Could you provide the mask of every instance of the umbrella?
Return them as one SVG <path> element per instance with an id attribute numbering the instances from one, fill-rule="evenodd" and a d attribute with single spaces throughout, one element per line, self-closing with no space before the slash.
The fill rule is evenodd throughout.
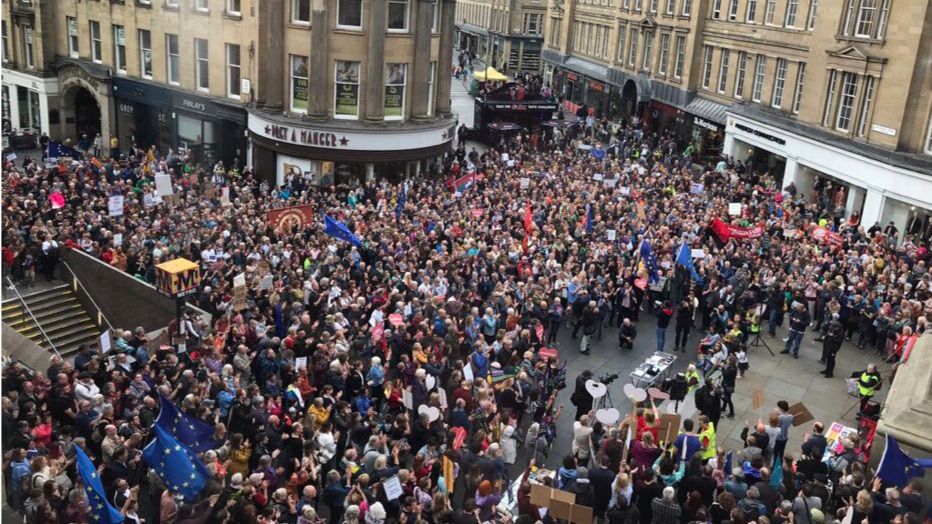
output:
<path id="1" fill-rule="evenodd" d="M 477 79 L 481 81 L 506 81 L 508 77 L 499 72 L 494 68 L 490 66 L 486 70 L 482 71 L 477 71 L 472 74 Z"/>

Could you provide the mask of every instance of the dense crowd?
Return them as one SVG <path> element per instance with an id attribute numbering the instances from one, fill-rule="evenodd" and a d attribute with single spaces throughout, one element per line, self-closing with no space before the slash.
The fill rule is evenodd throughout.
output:
<path id="1" fill-rule="evenodd" d="M 154 264 L 182 256 L 202 267 L 202 286 L 192 301 L 212 316 L 186 318 L 187 353 L 152 345 L 141 328 L 118 331 L 109 356 L 87 347 L 70 362 L 53 358 L 47 371 L 3 366 L 3 441 L 6 500 L 31 523 L 90 522 L 91 512 L 74 465 L 75 447 L 83 449 L 98 467 L 109 501 L 129 521 L 189 522 L 478 523 L 494 520 L 553 521 L 530 501 L 530 479 L 575 493 L 577 504 L 592 506 L 596 517 L 612 523 L 730 523 L 917 522 L 924 505 L 919 484 L 883 485 L 865 466 L 856 434 L 825 461 L 824 425 L 816 422 L 801 449 L 786 449 L 792 419 L 785 401 L 746 431 L 745 446 L 726 461 L 714 438 L 718 420 L 735 413 L 730 397 L 749 365 L 745 344 L 760 330 L 774 337 L 780 324 L 789 328 L 784 350 L 797 356 L 803 336 L 823 338 L 827 376 L 844 339 L 895 360 L 908 334 L 925 332 L 932 301 L 924 239 L 895 237 L 836 210 L 846 188 L 820 183 L 814 195 L 779 187 L 778 176 L 729 159 L 697 169 L 684 143 L 642 128 L 594 121 L 586 131 L 520 135 L 496 150 L 467 152 L 464 145 L 444 159 L 439 176 L 453 180 L 475 170 L 471 188 L 454 188 L 435 177 L 325 188 L 291 174 L 277 187 L 247 170 L 197 166 L 183 155 L 146 150 L 123 151 L 123 160 L 61 162 L 51 169 L 28 159 L 21 168 L 7 162 L 3 182 L 3 269 L 20 285 L 53 273 L 60 250 L 79 249 L 141 279 L 155 282 Z M 639 329 L 656 329 L 658 350 L 700 351 L 686 374 L 700 415 L 686 420 L 675 442 L 659 442 L 657 412 L 647 403 L 613 425 L 597 421 L 582 378 L 566 377 L 561 362 L 545 356 L 562 329 L 571 329 L 581 351 L 617 328 L 619 349 L 635 346 Z M 215 429 L 213 445 L 200 455 L 212 478 L 197 501 L 181 500 L 140 458 L 160 406 L 159 394 Z M 363 241 L 359 247 L 326 235 L 319 226 L 275 231 L 266 219 L 269 209 L 304 204 L 343 223 Z M 716 218 L 733 226 L 763 225 L 758 238 L 726 240 L 709 227 Z M 873 366 L 856 375 L 865 405 L 882 383 Z M 152 174 L 170 173 L 176 195 L 159 202 Z M 572 449 L 551 449 L 558 423 L 573 426 Z M 842 243 L 836 248 L 809 235 L 815 224 L 838 233 Z M 233 277 L 243 273 L 248 287 L 244 308 L 234 305 Z M 695 275 L 675 262 L 683 243 L 695 252 Z M 566 383 L 573 388 L 574 420 L 555 399 Z M 108 216 L 108 196 L 125 195 L 123 216 Z M 533 461 L 514 472 L 519 455 L 555 466 L 552 478 Z M 573 358 L 577 348 L 563 345 L 561 359 Z M 219 187 L 229 187 L 229 205 L 221 204 Z M 729 203 L 742 203 L 739 216 L 729 216 Z M 496 510 L 511 505 L 513 516 Z"/>

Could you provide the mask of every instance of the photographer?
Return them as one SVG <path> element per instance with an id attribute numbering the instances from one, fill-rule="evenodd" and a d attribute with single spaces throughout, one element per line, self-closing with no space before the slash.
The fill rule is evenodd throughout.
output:
<path id="1" fill-rule="evenodd" d="M 574 391 L 570 398 L 571 403 L 576 407 L 576 412 L 574 420 L 579 420 L 581 416 L 588 413 L 592 410 L 593 398 L 585 386 L 586 381 L 593 377 L 593 373 L 589 370 L 585 370 L 581 375 L 577 377 Z"/>
<path id="2" fill-rule="evenodd" d="M 619 329 L 619 349 L 633 350 L 634 341 L 637 335 L 637 329 L 631 322 L 629 318 L 625 317 Z"/>

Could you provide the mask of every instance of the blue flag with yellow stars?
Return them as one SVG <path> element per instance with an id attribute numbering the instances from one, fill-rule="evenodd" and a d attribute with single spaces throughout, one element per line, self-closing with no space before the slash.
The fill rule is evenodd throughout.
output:
<path id="1" fill-rule="evenodd" d="M 186 446 L 197 452 L 202 452 L 213 448 L 214 432 L 214 427 L 190 415 L 183 413 L 170 401 L 159 394 L 161 405 L 159 414 L 155 422 L 156 425 L 160 426 Z"/>
<path id="2" fill-rule="evenodd" d="M 109 503 L 100 479 L 94 466 L 90 459 L 79 446 L 75 446 L 77 468 L 82 480 L 88 498 L 91 521 L 96 524 L 119 524 L 124 522 L 124 516 Z"/>
<path id="3" fill-rule="evenodd" d="M 194 500 L 206 485 L 210 475 L 203 463 L 195 456 L 194 452 L 177 440 L 162 427 L 154 424 L 155 439 L 147 445 L 143 451 L 143 459 L 159 476 L 171 492 L 179 494 L 188 502 Z"/>

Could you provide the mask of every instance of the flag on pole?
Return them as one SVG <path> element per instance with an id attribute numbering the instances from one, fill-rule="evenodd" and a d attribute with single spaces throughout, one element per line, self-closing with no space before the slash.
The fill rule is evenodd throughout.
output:
<path id="1" fill-rule="evenodd" d="M 586 207 L 585 228 L 586 233 L 590 233 L 592 229 L 593 225 L 593 213 L 591 204 L 587 203 Z"/>
<path id="2" fill-rule="evenodd" d="M 81 477 L 88 500 L 88 507 L 91 517 L 96 524 L 118 524 L 124 522 L 124 516 L 109 503 L 108 499 L 96 470 L 90 459 L 79 446 L 74 446 L 78 471 Z"/>
<path id="3" fill-rule="evenodd" d="M 362 247 L 362 243 L 359 238 L 342 223 L 326 215 L 325 216 L 325 227 L 324 232 L 328 235 L 333 237 L 350 243 L 358 247 Z"/>
<path id="4" fill-rule="evenodd" d="M 408 190 L 408 185 L 407 181 L 405 181 L 397 203 L 395 211 L 396 219 L 400 219 L 402 213 L 406 205 L 407 196 Z"/>
<path id="5" fill-rule="evenodd" d="M 194 501 L 210 479 L 210 474 L 202 462 L 195 456 L 194 452 L 182 444 L 159 425 L 153 425 L 155 437 L 143 450 L 143 459 L 159 476 L 171 492 L 179 494 L 188 502 Z"/>
<path id="6" fill-rule="evenodd" d="M 182 412 L 170 401 L 163 396 L 159 395 L 161 403 L 160 411 L 155 423 L 171 434 L 183 444 L 198 452 L 206 451 L 213 448 L 214 427 L 194 417 Z"/>
<path id="7" fill-rule="evenodd" d="M 82 154 L 74 148 L 65 145 L 60 142 L 49 139 L 47 147 L 47 157 L 50 159 L 55 159 L 69 157 L 76 160 L 81 158 Z"/>
<path id="8" fill-rule="evenodd" d="M 642 259 L 649 273 L 649 283 L 653 283 L 659 281 L 659 265 L 655 255 L 653 254 L 651 246 L 648 240 L 646 238 L 642 240 L 639 252 Z"/>
<path id="9" fill-rule="evenodd" d="M 924 476 L 923 468 L 932 467 L 932 459 L 914 459 L 901 450 L 897 441 L 887 433 L 886 438 L 885 449 L 877 469 L 877 476 L 885 482 L 898 486 L 904 486 L 910 478 Z"/>
<path id="10" fill-rule="evenodd" d="M 688 269 L 693 280 L 700 284 L 703 284 L 703 280 L 696 270 L 692 258 L 690 249 L 685 241 L 681 245 L 681 246 L 676 259 L 676 263 Z"/>

